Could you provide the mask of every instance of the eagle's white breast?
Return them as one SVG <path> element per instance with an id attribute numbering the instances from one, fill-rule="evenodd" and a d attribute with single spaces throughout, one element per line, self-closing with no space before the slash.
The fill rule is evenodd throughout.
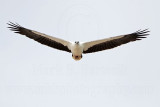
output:
<path id="1" fill-rule="evenodd" d="M 71 47 L 71 51 L 73 55 L 77 55 L 78 56 L 82 54 L 83 50 L 83 46 L 80 44 L 73 43 Z"/>

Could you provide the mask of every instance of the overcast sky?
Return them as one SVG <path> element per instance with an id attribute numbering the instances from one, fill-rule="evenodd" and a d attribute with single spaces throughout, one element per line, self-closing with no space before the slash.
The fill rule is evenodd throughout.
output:
<path id="1" fill-rule="evenodd" d="M 160 107 L 160 56 L 160 36 L 159 32 L 160 26 L 160 1 L 158 0 L 0 0 L 0 63 L 0 107 Z M 151 32 L 147 39 L 124 45 L 113 49 L 91 54 L 83 55 L 82 61 L 74 61 L 70 53 L 60 51 L 40 44 L 22 35 L 16 34 L 10 31 L 7 27 L 7 22 L 9 21 L 16 22 L 25 27 L 31 29 L 60 38 L 71 41 L 88 41 L 110 37 L 134 32 L 140 29 L 144 29 L 148 28 Z"/>

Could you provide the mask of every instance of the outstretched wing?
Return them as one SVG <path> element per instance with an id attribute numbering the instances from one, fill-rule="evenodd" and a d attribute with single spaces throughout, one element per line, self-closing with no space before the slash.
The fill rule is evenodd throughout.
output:
<path id="1" fill-rule="evenodd" d="M 90 53 L 104 50 L 114 48 L 123 44 L 125 44 L 133 41 L 140 40 L 143 38 L 147 38 L 145 37 L 150 34 L 147 33 L 149 32 L 148 29 L 144 29 L 146 30 L 139 30 L 136 32 L 130 34 L 118 36 L 105 39 L 93 41 L 89 42 L 83 43 L 84 49 L 83 53 Z"/>
<path id="2" fill-rule="evenodd" d="M 49 36 L 45 34 L 32 30 L 28 29 L 23 27 L 18 24 L 15 24 L 11 22 L 7 23 L 9 26 L 8 28 L 16 33 L 18 33 L 26 36 L 32 39 L 33 39 L 38 42 L 44 45 L 46 45 L 53 48 L 64 51 L 71 52 L 70 48 L 70 44 L 72 43 L 69 42 L 55 37 Z"/>

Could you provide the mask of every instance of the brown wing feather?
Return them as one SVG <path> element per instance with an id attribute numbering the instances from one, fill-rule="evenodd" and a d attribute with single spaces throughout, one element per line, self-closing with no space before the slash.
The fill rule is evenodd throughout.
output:
<path id="1" fill-rule="evenodd" d="M 143 38 L 147 38 L 145 37 L 150 34 L 146 34 L 149 32 L 148 29 L 144 29 L 146 30 L 139 30 L 136 32 L 122 36 L 121 38 L 115 39 L 110 40 L 99 44 L 93 45 L 93 46 L 89 48 L 85 51 L 82 53 L 90 53 L 104 50 L 113 48 L 121 45 L 124 44 L 128 43 L 133 41 L 140 40 Z"/>
<path id="2" fill-rule="evenodd" d="M 51 39 L 44 36 L 39 35 L 33 32 L 32 30 L 28 29 L 27 29 L 23 27 L 18 24 L 15 24 L 11 22 L 6 24 L 11 25 L 7 28 L 11 28 L 9 29 L 15 32 L 15 33 L 19 33 L 20 34 L 25 35 L 30 38 L 35 40 L 36 41 L 40 43 L 54 48 L 65 51 L 70 52 L 72 51 L 70 50 L 69 50 L 67 46 L 65 46 L 62 44 Z"/>

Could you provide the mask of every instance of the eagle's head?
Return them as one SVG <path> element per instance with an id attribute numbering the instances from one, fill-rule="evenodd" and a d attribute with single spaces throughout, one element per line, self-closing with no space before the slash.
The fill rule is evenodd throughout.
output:
<path id="1" fill-rule="evenodd" d="M 75 41 L 75 44 L 79 44 L 79 41 Z"/>

